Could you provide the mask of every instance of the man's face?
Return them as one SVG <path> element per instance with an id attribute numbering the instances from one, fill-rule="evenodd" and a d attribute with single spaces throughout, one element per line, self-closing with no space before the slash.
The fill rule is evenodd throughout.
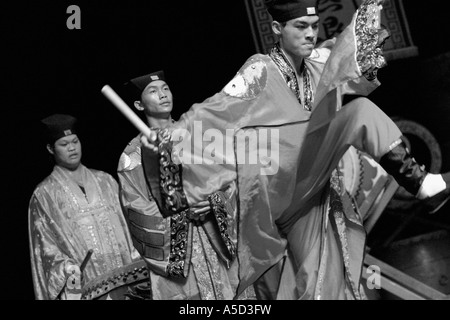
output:
<path id="1" fill-rule="evenodd" d="M 319 16 L 304 16 L 287 21 L 286 25 L 280 28 L 281 36 L 280 44 L 284 51 L 294 59 L 302 58 L 303 59 L 310 56 L 316 44 L 319 30 Z"/>
<path id="2" fill-rule="evenodd" d="M 70 170 L 74 170 L 80 165 L 81 161 L 82 153 L 81 142 L 76 134 L 72 134 L 59 139 L 54 143 L 53 147 L 49 146 L 48 148 L 50 153 L 53 154 L 56 164 L 60 166 L 64 167 Z"/>
<path id="3" fill-rule="evenodd" d="M 166 115 L 171 113 L 173 106 L 173 97 L 170 89 L 166 82 L 161 80 L 157 80 L 150 83 L 144 90 L 141 95 L 141 107 L 143 107 L 146 114 L 156 117 Z"/>

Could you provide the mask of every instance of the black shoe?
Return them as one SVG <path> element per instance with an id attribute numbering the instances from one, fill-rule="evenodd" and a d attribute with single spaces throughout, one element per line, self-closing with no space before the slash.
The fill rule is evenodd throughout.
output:
<path id="1" fill-rule="evenodd" d="M 446 189 L 442 191 L 434 196 L 424 200 L 424 204 L 425 210 L 427 210 L 429 214 L 434 214 L 444 206 L 450 198 L 450 172 L 448 172 L 442 175 L 442 177 L 446 184 Z"/>
<path id="2" fill-rule="evenodd" d="M 379 163 L 385 170 L 389 174 L 394 177 L 398 184 L 404 188 L 413 195 L 416 196 L 427 174 L 428 174 L 424 167 L 419 165 L 412 156 L 407 148 L 403 140 L 401 143 L 386 154 L 381 158 Z M 431 214 L 437 212 L 450 198 L 450 171 L 441 175 L 446 184 L 446 189 L 432 197 L 423 200 L 424 208 Z"/>
<path id="3" fill-rule="evenodd" d="M 386 154 L 380 159 L 379 163 L 387 173 L 394 177 L 397 183 L 413 195 L 416 196 L 427 174 L 424 166 L 420 166 L 411 155 L 404 142 L 402 141 L 401 143 Z"/>

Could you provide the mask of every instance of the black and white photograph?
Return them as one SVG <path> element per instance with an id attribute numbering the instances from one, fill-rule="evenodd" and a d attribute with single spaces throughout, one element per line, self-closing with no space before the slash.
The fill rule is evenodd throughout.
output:
<path id="1" fill-rule="evenodd" d="M 273 315 L 280 312 L 274 300 L 450 300 L 450 41 L 450 29 L 443 1 L 381 0 L 244 0 L 222 1 L 50 1 L 16 1 L 3 5 L 2 33 L 4 117 L 1 132 L 3 151 L 2 263 L 3 287 L 0 300 L 186 300 L 172 308 L 172 314 L 217 317 L 225 315 Z M 213 307 L 203 300 L 228 301 Z"/>

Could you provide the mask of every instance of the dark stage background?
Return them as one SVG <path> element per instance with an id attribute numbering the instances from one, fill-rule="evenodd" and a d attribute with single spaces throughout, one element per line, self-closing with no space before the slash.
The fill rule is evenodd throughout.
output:
<path id="1" fill-rule="evenodd" d="M 28 1 L 2 6 L 2 59 L 3 99 L 1 135 L 3 151 L 1 231 L 2 246 L 1 261 L 2 287 L 0 299 L 34 299 L 29 261 L 27 222 L 28 202 L 35 186 L 50 173 L 52 166 L 39 133 L 39 120 L 52 113 L 70 113 L 78 118 L 82 127 L 83 162 L 86 166 L 106 171 L 114 175 L 119 157 L 127 142 L 137 134 L 136 130 L 100 93 L 102 86 L 108 84 L 126 99 L 122 84 L 130 78 L 163 68 L 175 97 L 174 119 L 194 103 L 202 101 L 223 88 L 249 56 L 256 52 L 244 0 L 220 2 L 203 0 L 189 1 L 75 1 Z M 438 0 L 423 2 L 404 0 L 404 6 L 414 44 L 419 48 L 419 57 L 393 61 L 378 75 L 383 85 L 370 96 L 389 116 L 400 116 L 419 122 L 428 128 L 439 141 L 443 155 L 443 169 L 448 170 L 450 165 L 450 82 L 449 78 L 450 56 L 450 29 Z M 77 4 L 81 10 L 81 30 L 69 30 L 66 26 L 68 5 Z"/>

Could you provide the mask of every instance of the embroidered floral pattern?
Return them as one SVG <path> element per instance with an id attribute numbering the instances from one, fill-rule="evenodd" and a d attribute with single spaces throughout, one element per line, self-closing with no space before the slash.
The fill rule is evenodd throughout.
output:
<path id="1" fill-rule="evenodd" d="M 184 278 L 185 276 L 184 271 L 185 261 L 187 254 L 188 228 L 188 220 L 185 213 L 189 210 L 186 210 L 178 214 L 171 215 L 171 250 L 169 258 L 169 263 L 166 270 L 169 277 L 180 278 Z"/>
<path id="2" fill-rule="evenodd" d="M 307 68 L 306 64 L 303 64 L 304 66 L 302 74 L 303 81 L 304 87 L 304 108 L 309 111 L 313 110 L 312 109 L 313 98 L 313 94 L 310 77 L 308 68 Z"/>
<path id="3" fill-rule="evenodd" d="M 174 163 L 172 159 L 172 143 L 170 140 L 170 134 L 168 130 L 165 129 L 158 132 L 159 146 L 160 183 L 161 195 L 163 202 L 164 209 L 168 212 L 173 213 L 178 213 L 188 208 L 188 204 L 182 185 L 182 171 L 181 166 Z"/>
<path id="4" fill-rule="evenodd" d="M 377 70 L 383 67 L 387 64 L 383 54 L 382 47 L 385 41 L 390 36 L 386 29 L 380 29 L 380 14 L 381 6 L 384 0 L 368 0 L 363 3 L 358 10 L 355 26 L 355 33 L 357 41 L 357 61 L 362 73 L 369 79 L 376 77 Z"/>
<path id="5" fill-rule="evenodd" d="M 209 201 L 217 221 L 222 239 L 224 242 L 232 258 L 236 255 L 236 248 L 230 237 L 228 229 L 228 215 L 225 204 L 225 200 L 223 194 L 218 192 L 212 194 L 208 197 L 208 201 Z"/>
<path id="6" fill-rule="evenodd" d="M 92 264 L 97 268 L 104 271 L 123 266 L 121 247 L 117 240 L 115 228 L 111 219 L 114 209 L 104 198 L 99 178 L 95 176 L 88 169 L 82 168 L 86 175 L 90 175 L 90 183 L 94 184 L 98 199 L 91 203 L 82 201 L 85 198 L 75 191 L 78 191 L 73 182 L 63 169 L 55 166 L 54 177 L 70 201 L 70 205 L 74 210 L 75 216 L 68 217 L 73 230 L 77 230 L 81 233 L 88 248 L 92 248 L 95 254 L 92 260 Z"/>

